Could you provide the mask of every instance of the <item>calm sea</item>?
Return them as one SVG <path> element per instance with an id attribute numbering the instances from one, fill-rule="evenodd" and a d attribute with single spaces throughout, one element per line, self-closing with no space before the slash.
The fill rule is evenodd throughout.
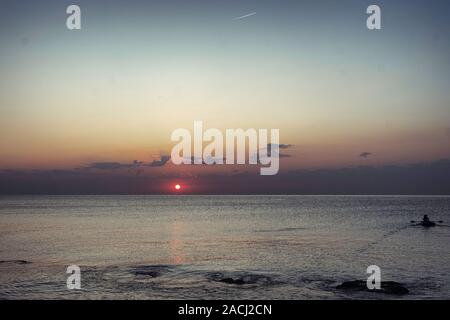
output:
<path id="1" fill-rule="evenodd" d="M 302 299 L 399 299 L 450 298 L 450 226 L 427 228 L 411 226 L 410 220 L 419 220 L 424 214 L 450 225 L 450 197 L 363 196 L 1 196 L 0 204 L 0 299 Z M 366 270 L 369 265 L 380 266 L 382 281 L 393 280 L 403 284 L 411 291 L 408 296 L 392 296 L 369 292 L 342 292 L 335 287 L 344 281 L 367 278 Z M 77 264 L 81 269 L 81 290 L 68 290 L 66 286 L 66 267 Z"/>

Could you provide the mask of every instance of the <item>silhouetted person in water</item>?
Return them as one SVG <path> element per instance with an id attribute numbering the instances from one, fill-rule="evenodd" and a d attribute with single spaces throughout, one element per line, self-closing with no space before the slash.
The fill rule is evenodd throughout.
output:
<path id="1" fill-rule="evenodd" d="M 446 226 L 448 225 L 442 225 L 443 221 L 431 221 L 429 218 L 427 214 L 426 213 L 423 217 L 422 221 L 411 221 L 411 223 L 415 223 L 416 226 L 431 227 L 433 227 L 437 225 L 442 226 Z M 450 227 L 450 225 L 448 226 L 449 227 Z"/>
<path id="2" fill-rule="evenodd" d="M 420 222 L 420 226 L 421 225 L 425 227 L 433 227 L 437 224 L 436 223 L 430 220 L 428 216 L 428 215 L 425 214 L 423 218 L 422 222 Z"/>

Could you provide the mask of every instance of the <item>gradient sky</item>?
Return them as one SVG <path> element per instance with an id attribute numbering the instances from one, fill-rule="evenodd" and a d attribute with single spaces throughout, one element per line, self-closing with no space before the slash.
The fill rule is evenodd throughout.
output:
<path id="1" fill-rule="evenodd" d="M 171 151 L 170 133 L 178 127 L 192 129 L 193 120 L 203 120 L 206 127 L 225 128 L 280 128 L 281 143 L 294 145 L 285 152 L 291 156 L 282 158 L 280 170 L 332 168 L 360 165 L 396 165 L 450 158 L 450 1 L 365 1 L 357 0 L 329 1 L 218 1 L 214 0 L 174 1 L 0 1 L 0 169 L 73 169 L 101 162 L 130 163 L 134 160 L 150 162 Z M 367 6 L 375 3 L 382 8 L 382 31 L 368 31 L 365 23 Z M 71 4 L 79 4 L 82 11 L 82 31 L 66 30 L 66 7 Z M 163 168 L 147 168 L 159 174 L 173 170 L 195 171 L 220 170 L 216 168 L 178 168 L 168 165 Z M 366 160 L 358 156 L 363 152 L 372 153 Z M 238 20 L 233 19 L 253 12 L 257 14 Z M 229 171 L 237 169 L 226 166 L 223 170 Z"/>

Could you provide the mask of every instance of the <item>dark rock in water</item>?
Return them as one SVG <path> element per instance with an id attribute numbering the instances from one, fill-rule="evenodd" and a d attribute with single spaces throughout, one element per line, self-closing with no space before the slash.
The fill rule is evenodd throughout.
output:
<path id="1" fill-rule="evenodd" d="M 150 277 L 154 278 L 159 277 L 171 271 L 172 267 L 171 266 L 163 265 L 144 265 L 142 266 L 137 266 L 132 269 L 133 274 L 137 276 L 143 276 Z"/>
<path id="2" fill-rule="evenodd" d="M 401 284 L 393 281 L 387 281 L 381 282 L 381 289 L 369 289 L 367 286 L 367 282 L 363 280 L 355 280 L 353 281 L 347 281 L 336 287 L 338 289 L 356 291 L 362 291 L 389 294 L 399 295 L 408 294 L 409 290 Z"/>
<path id="3" fill-rule="evenodd" d="M 3 260 L 1 261 L 0 262 L 1 263 L 8 263 L 23 264 L 31 264 L 31 262 L 30 261 L 22 260 Z"/>
<path id="4" fill-rule="evenodd" d="M 222 282 L 230 284 L 235 284 L 242 285 L 247 283 L 243 280 L 244 279 L 239 278 L 235 280 L 236 279 L 230 278 L 224 278 L 217 281 Z"/>
<path id="5" fill-rule="evenodd" d="M 224 283 L 238 285 L 271 285 L 275 283 L 271 277 L 265 275 L 244 273 L 236 274 L 237 273 L 229 274 L 216 273 L 211 275 L 211 280 Z"/>
<path id="6" fill-rule="evenodd" d="M 135 271 L 134 274 L 137 275 L 145 276 L 149 276 L 154 278 L 160 276 L 160 273 L 156 271 Z"/>

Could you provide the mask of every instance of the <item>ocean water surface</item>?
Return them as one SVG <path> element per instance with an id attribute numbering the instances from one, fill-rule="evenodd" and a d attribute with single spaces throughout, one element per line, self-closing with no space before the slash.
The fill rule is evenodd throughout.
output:
<path id="1" fill-rule="evenodd" d="M 443 299 L 450 299 L 450 227 L 423 228 L 411 225 L 410 220 L 419 220 L 424 214 L 450 225 L 450 197 L 376 196 L 0 196 L 0 299 Z M 380 266 L 382 281 L 397 281 L 409 289 L 409 294 L 400 296 L 369 292 L 351 292 L 335 289 L 341 282 L 367 278 L 366 268 L 370 265 Z M 81 269 L 81 290 L 68 290 L 66 286 L 66 267 L 77 264 Z"/>

